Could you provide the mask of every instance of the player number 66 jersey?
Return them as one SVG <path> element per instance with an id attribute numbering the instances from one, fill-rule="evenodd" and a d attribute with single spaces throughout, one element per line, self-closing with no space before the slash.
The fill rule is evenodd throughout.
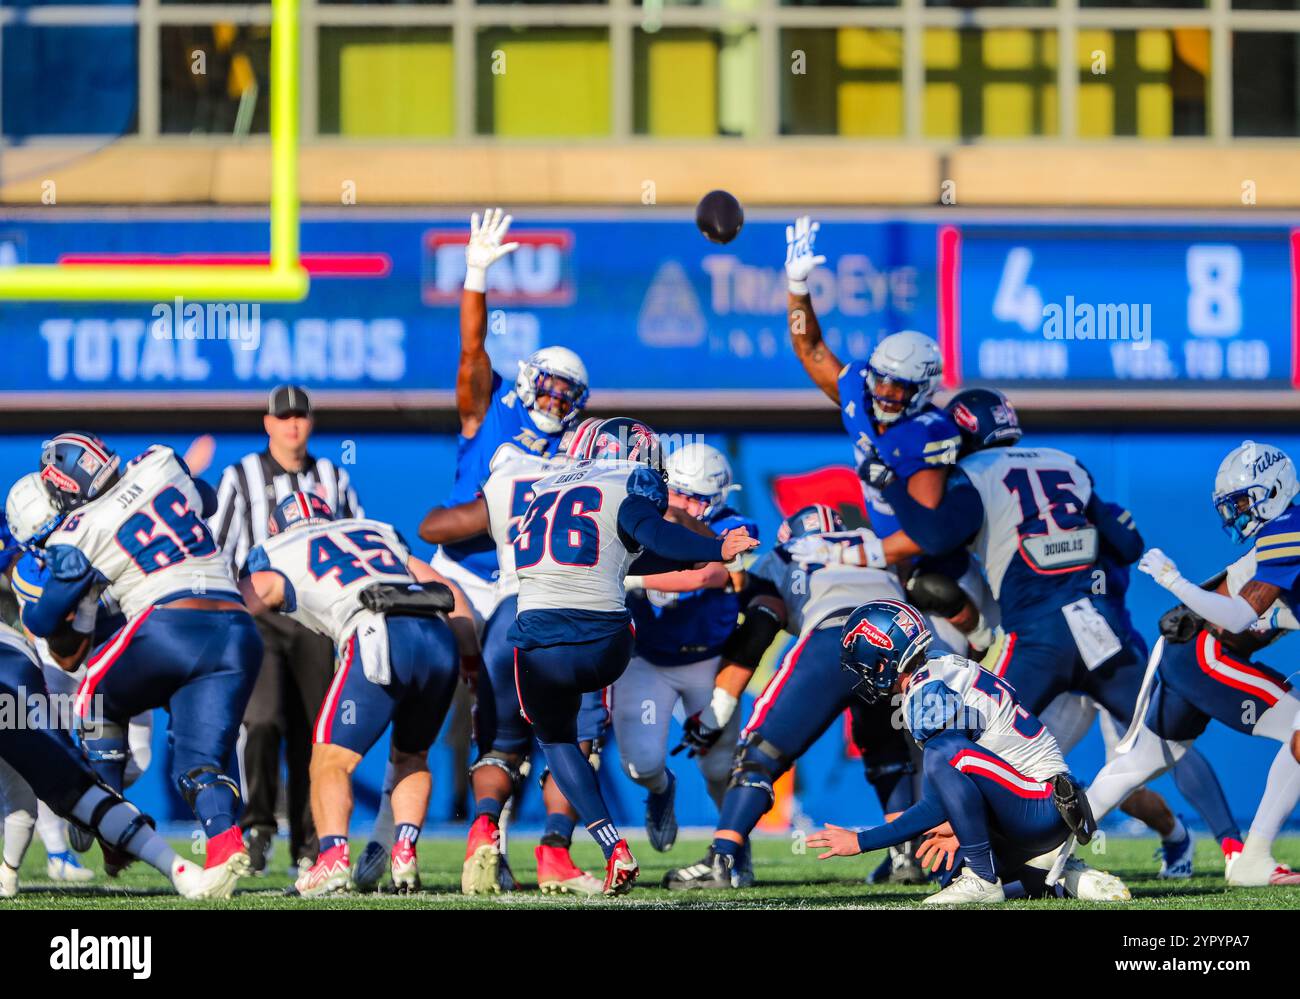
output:
<path id="1" fill-rule="evenodd" d="M 330 637 L 342 647 L 354 625 L 354 616 L 364 609 L 359 600 L 360 591 L 376 583 L 414 582 L 406 567 L 410 552 L 392 525 L 368 519 L 346 519 L 299 526 L 272 537 L 250 551 L 247 564 L 248 572 L 276 571 L 286 579 L 284 611 L 312 630 Z"/>
<path id="2" fill-rule="evenodd" d="M 198 512 L 203 505 L 192 478 L 170 448 L 156 444 L 132 460 L 111 490 L 67 517 L 46 544 L 52 561 L 59 546 L 74 546 L 109 584 L 108 590 L 128 619 L 171 595 L 237 598 L 237 588 L 226 561 Z"/>
<path id="3" fill-rule="evenodd" d="M 1068 770 L 1056 741 L 1040 720 L 1017 702 L 1013 689 L 1003 679 L 956 654 L 930 659 L 916 671 L 904 698 L 902 719 L 920 745 L 943 730 L 959 730 L 980 746 L 996 754 L 1032 781 L 1042 781 Z"/>

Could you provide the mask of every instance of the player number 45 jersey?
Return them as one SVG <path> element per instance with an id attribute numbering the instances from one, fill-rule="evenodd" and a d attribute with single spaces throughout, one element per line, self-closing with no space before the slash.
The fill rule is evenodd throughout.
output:
<path id="1" fill-rule="evenodd" d="M 1065 772 L 1067 767 L 1056 741 L 1039 719 L 1018 703 L 1013 689 L 1005 681 L 971 661 L 956 655 L 948 655 L 928 660 L 915 674 L 904 698 L 903 719 L 916 741 L 922 745 L 942 730 L 959 730 L 980 746 L 999 756 L 1025 777 L 1037 782 Z"/>
<path id="2" fill-rule="evenodd" d="M 337 645 L 343 645 L 354 625 L 354 616 L 364 609 L 359 600 L 360 591 L 375 583 L 398 583 L 415 581 L 406 567 L 410 553 L 393 526 L 369 519 L 347 519 L 300 526 L 275 536 L 250 551 L 247 566 L 249 572 L 276 571 L 286 579 L 284 612 L 314 631 L 331 637 Z"/>
<path id="3" fill-rule="evenodd" d="M 226 562 L 199 513 L 202 503 L 192 478 L 171 449 L 157 444 L 131 460 L 113 489 L 69 515 L 45 546 L 53 559 L 58 545 L 79 548 L 93 568 L 108 582 L 108 592 L 129 619 L 164 598 L 180 595 L 238 599 L 237 588 Z"/>
<path id="4" fill-rule="evenodd" d="M 499 569 L 496 592 L 498 600 L 514 594 L 520 589 L 515 568 L 514 542 L 522 519 L 534 497 L 534 487 L 539 480 L 561 467 L 555 460 L 523 451 L 511 444 L 501 446 L 492 458 L 490 475 L 482 490 L 487 507 L 490 534 L 496 546 Z"/>

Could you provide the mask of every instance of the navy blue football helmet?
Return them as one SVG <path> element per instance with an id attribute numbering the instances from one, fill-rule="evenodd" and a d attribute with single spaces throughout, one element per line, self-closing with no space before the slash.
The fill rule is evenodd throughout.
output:
<path id="1" fill-rule="evenodd" d="M 43 443 L 39 470 L 41 478 L 55 503 L 64 514 L 100 497 L 119 479 L 120 457 L 94 435 L 77 432 L 65 432 Z"/>
<path id="2" fill-rule="evenodd" d="M 659 437 L 648 425 L 641 421 L 630 417 L 614 417 L 603 420 L 585 432 L 577 434 L 571 444 L 570 454 L 575 460 L 592 459 L 619 460 L 640 463 L 662 473 L 664 468 L 664 458 Z"/>
<path id="3" fill-rule="evenodd" d="M 784 520 L 777 531 L 777 544 L 783 544 L 794 539 L 810 535 L 842 531 L 846 529 L 840 514 L 833 508 L 825 504 L 813 504 L 796 511 Z"/>
<path id="4" fill-rule="evenodd" d="M 933 637 L 919 611 L 905 602 L 889 599 L 878 599 L 859 606 L 848 616 L 841 633 L 841 667 L 859 678 L 852 691 L 866 701 L 873 704 L 889 696 L 899 676 L 922 662 Z"/>
<path id="5" fill-rule="evenodd" d="M 963 443 L 962 452 L 966 454 L 993 447 L 1012 446 L 1021 439 L 1023 432 L 1014 407 L 1003 393 L 995 389 L 983 388 L 970 388 L 955 394 L 947 405 L 946 410 L 962 432 Z"/>
<path id="6" fill-rule="evenodd" d="M 279 503 L 269 518 L 268 531 L 273 535 L 280 533 L 294 526 L 333 520 L 336 515 L 325 499 L 315 494 L 299 490 L 288 495 Z"/>

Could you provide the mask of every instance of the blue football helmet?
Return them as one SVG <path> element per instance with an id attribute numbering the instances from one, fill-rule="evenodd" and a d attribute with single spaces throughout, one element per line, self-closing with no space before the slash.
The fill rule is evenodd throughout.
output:
<path id="1" fill-rule="evenodd" d="M 68 513 L 99 497 L 115 484 L 119 476 L 120 457 L 94 435 L 76 432 L 66 432 L 44 442 L 39 469 L 40 477 L 61 512 Z"/>
<path id="2" fill-rule="evenodd" d="M 577 460 L 591 459 L 618 460 L 640 463 L 662 473 L 665 466 L 661 443 L 657 434 L 644 422 L 628 417 L 613 417 L 601 421 L 593 427 L 575 436 L 571 446 L 570 455 Z"/>
<path id="3" fill-rule="evenodd" d="M 292 493 L 281 500 L 269 518 L 268 529 L 270 534 L 275 535 L 296 526 L 333 520 L 335 516 L 334 512 L 327 502 L 318 495 L 299 490 Z"/>
<path id="4" fill-rule="evenodd" d="M 945 408 L 962 432 L 963 455 L 989 448 L 1015 445 L 1021 438 L 1023 433 L 1014 407 L 1003 393 L 995 389 L 983 388 L 970 388 L 955 394 Z"/>
<path id="5" fill-rule="evenodd" d="M 923 662 L 932 637 L 919 611 L 905 602 L 889 599 L 878 599 L 859 606 L 848 616 L 841 633 L 841 667 L 859 678 L 852 691 L 868 703 L 875 703 L 889 696 L 899 676 Z"/>
<path id="6" fill-rule="evenodd" d="M 810 535 L 844 531 L 846 527 L 839 513 L 826 504 L 813 504 L 796 511 L 784 520 L 777 531 L 777 544 L 783 544 L 791 540 Z"/>

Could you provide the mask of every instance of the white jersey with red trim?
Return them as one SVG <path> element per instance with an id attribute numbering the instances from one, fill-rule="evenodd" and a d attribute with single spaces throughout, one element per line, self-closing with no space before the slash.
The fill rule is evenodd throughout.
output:
<path id="1" fill-rule="evenodd" d="M 248 552 L 248 572 L 275 571 L 285 578 L 284 612 L 310 629 L 329 637 L 341 647 L 355 627 L 357 615 L 365 609 L 359 599 L 361 591 L 376 583 L 408 583 L 416 581 L 407 568 L 410 552 L 393 526 L 376 520 L 357 518 L 297 525 L 268 539 Z"/>
<path id="2" fill-rule="evenodd" d="M 112 488 L 69 515 L 47 541 L 47 549 L 60 545 L 76 547 L 108 582 L 108 593 L 129 619 L 146 608 L 171 596 L 238 598 L 238 589 L 229 567 L 199 513 L 203 505 L 193 479 L 171 448 L 155 444 L 130 461 Z"/>
<path id="3" fill-rule="evenodd" d="M 998 677 L 970 660 L 953 654 L 930 659 L 915 672 L 903 700 L 903 720 L 918 743 L 923 744 L 942 730 L 959 730 L 977 744 L 1003 759 L 1022 776 L 1038 783 L 1068 770 L 1056 740 L 1039 719 L 1016 701 L 1013 689 Z M 977 767 L 986 765 L 974 757 L 967 765 Z M 998 778 L 1015 780 L 999 771 Z"/>
<path id="4" fill-rule="evenodd" d="M 965 457 L 958 464 L 980 495 L 984 513 L 983 523 L 970 548 L 979 560 L 994 598 L 1001 600 L 1003 579 L 1018 551 L 1037 574 L 1051 575 L 1095 562 L 1097 550 L 1096 528 L 1090 526 L 1082 513 L 1093 493 L 1090 475 L 1071 454 L 1052 448 L 1016 448 L 991 448 Z"/>
<path id="5" fill-rule="evenodd" d="M 519 581 L 515 570 L 514 539 L 518 532 L 518 526 L 534 496 L 533 486 L 547 475 L 557 470 L 563 462 L 524 451 L 512 444 L 503 444 L 495 453 L 490 464 L 490 474 L 482 488 L 489 521 L 489 532 L 496 546 L 499 569 L 495 587 L 495 596 L 498 601 L 519 592 Z"/>

